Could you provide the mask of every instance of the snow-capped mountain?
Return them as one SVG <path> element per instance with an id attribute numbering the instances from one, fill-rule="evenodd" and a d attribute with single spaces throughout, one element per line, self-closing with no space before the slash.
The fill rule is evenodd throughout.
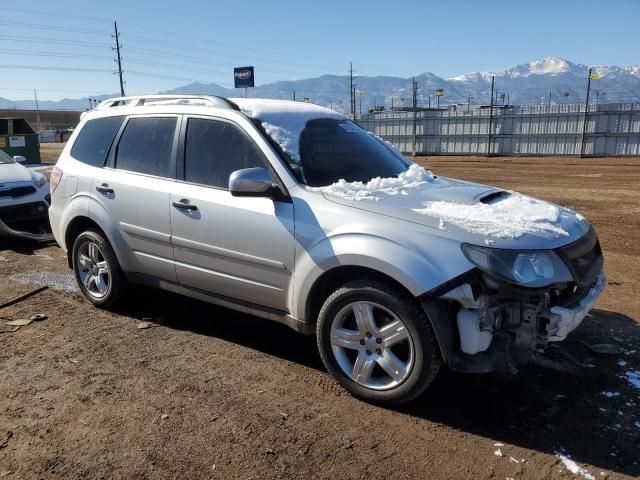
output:
<path id="1" fill-rule="evenodd" d="M 415 76 L 418 86 L 418 105 L 423 106 L 436 104 L 435 89 L 445 89 L 445 96 L 440 99 L 442 105 L 454 103 L 466 103 L 472 96 L 472 102 L 486 104 L 490 102 L 491 79 L 495 74 L 495 90 L 501 103 L 503 94 L 511 104 L 518 105 L 546 103 L 551 93 L 551 101 L 557 103 L 576 103 L 585 101 L 588 66 L 574 63 L 564 59 L 552 57 L 521 64 L 497 72 L 472 72 L 445 79 L 428 72 Z M 301 100 L 306 97 L 315 103 L 332 107 L 339 111 L 347 111 L 349 100 L 349 76 L 324 75 L 319 77 L 299 80 L 281 81 L 260 85 L 250 90 L 249 95 L 253 97 L 292 99 L 295 91 L 296 99 Z M 592 82 L 593 100 L 597 96 L 600 102 L 640 102 L 640 65 L 624 66 L 595 66 L 593 71 L 601 77 Z M 361 102 L 363 113 L 375 105 L 411 105 L 411 79 L 390 76 L 360 77 L 355 80 L 359 93 L 356 98 L 359 110 Z M 232 97 L 242 95 L 240 90 L 226 88 L 214 83 L 193 83 L 161 93 L 177 94 L 181 93 L 206 94 Z M 42 109 L 85 109 L 88 104 L 87 98 L 77 99 L 67 99 L 57 102 L 39 102 Z M 33 108 L 33 101 L 12 101 L 0 98 L 0 108 Z M 259 80 L 259 69 L 256 73 Z"/>
<path id="2" fill-rule="evenodd" d="M 552 57 L 519 65 L 497 72 L 474 72 L 450 78 L 448 82 L 478 98 L 489 98 L 491 79 L 495 74 L 495 88 L 498 93 L 509 93 L 511 104 L 532 104 L 539 103 L 551 93 L 552 102 L 571 103 L 585 101 L 588 66 L 574 63 L 561 58 Z M 622 102 L 640 100 L 640 69 L 638 65 L 626 67 L 610 66 L 593 66 L 593 72 L 601 77 L 592 82 L 592 92 L 599 97 L 599 101 Z"/>

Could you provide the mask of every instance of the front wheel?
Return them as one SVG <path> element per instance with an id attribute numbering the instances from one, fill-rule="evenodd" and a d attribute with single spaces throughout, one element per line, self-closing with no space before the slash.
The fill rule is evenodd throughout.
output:
<path id="1" fill-rule="evenodd" d="M 414 298 L 399 290 L 374 280 L 363 279 L 347 283 L 330 295 L 321 309 L 317 326 L 317 338 L 320 354 L 327 369 L 334 379 L 353 395 L 366 401 L 383 405 L 397 405 L 411 401 L 421 394 L 433 381 L 441 366 L 441 358 L 429 320 Z"/>

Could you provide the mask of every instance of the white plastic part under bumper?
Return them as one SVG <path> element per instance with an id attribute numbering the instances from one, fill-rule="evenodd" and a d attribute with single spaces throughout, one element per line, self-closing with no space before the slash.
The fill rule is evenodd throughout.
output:
<path id="1" fill-rule="evenodd" d="M 548 326 L 548 330 L 554 333 L 548 336 L 549 341 L 556 342 L 565 340 L 568 334 L 579 326 L 603 292 L 606 285 L 606 277 L 603 271 L 598 276 L 594 285 L 589 291 L 586 296 L 582 298 L 578 305 L 572 308 L 566 308 L 557 306 L 550 309 L 551 314 L 553 314 L 552 323 Z"/>

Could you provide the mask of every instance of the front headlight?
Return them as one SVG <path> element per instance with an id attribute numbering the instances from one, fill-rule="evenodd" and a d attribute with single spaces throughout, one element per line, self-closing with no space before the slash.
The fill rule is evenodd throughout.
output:
<path id="1" fill-rule="evenodd" d="M 47 180 L 46 176 L 40 174 L 36 176 L 34 176 L 34 181 L 37 188 L 41 188 L 45 186 L 47 184 Z"/>
<path id="2" fill-rule="evenodd" d="M 566 265 L 555 252 L 548 250 L 514 250 L 489 248 L 468 244 L 462 244 L 461 248 L 467 259 L 489 274 L 515 284 L 531 288 L 544 287 L 556 283 L 573 281 L 573 279 Z"/>

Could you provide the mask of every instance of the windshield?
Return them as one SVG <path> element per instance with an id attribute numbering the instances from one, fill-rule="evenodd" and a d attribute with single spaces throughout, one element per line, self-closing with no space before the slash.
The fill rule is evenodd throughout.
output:
<path id="1" fill-rule="evenodd" d="M 301 170 L 306 184 L 312 187 L 318 187 L 330 185 L 342 179 L 351 182 L 359 181 L 365 183 L 376 177 L 395 177 L 408 169 L 410 163 L 381 140 L 361 128 L 349 120 L 325 119 L 317 119 L 308 121 L 301 134 L 300 145 Z"/>
<path id="2" fill-rule="evenodd" d="M 15 160 L 7 154 L 4 151 L 0 150 L 0 164 L 11 164 L 15 163 Z"/>

